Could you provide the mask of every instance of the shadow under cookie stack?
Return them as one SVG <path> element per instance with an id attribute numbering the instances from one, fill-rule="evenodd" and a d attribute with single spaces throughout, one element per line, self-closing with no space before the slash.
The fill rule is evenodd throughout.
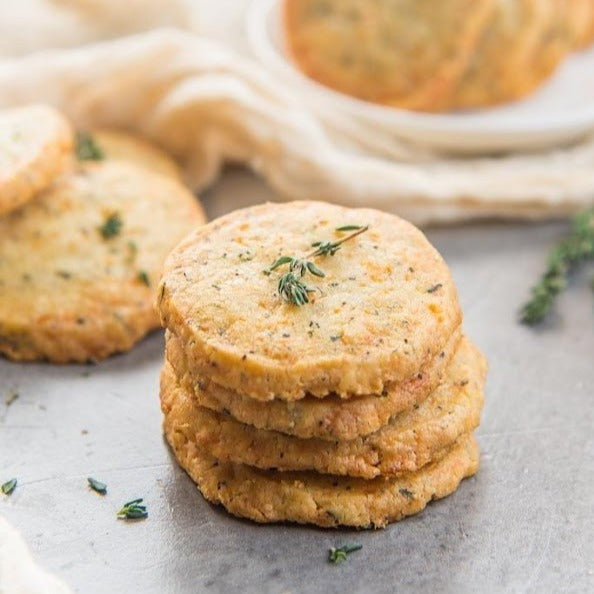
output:
<path id="1" fill-rule="evenodd" d="M 380 527 L 422 510 L 430 500 L 447 496 L 478 469 L 478 448 L 472 432 L 479 425 L 486 368 L 485 359 L 464 334 L 457 293 L 446 264 L 420 231 L 398 217 L 368 209 L 351 209 L 315 202 L 264 205 L 237 211 L 202 227 L 183 241 L 169 257 L 160 287 L 159 308 L 166 335 L 166 355 L 161 377 L 161 396 L 165 434 L 178 460 L 208 501 L 223 505 L 230 513 L 260 522 L 297 522 L 325 526 Z"/>

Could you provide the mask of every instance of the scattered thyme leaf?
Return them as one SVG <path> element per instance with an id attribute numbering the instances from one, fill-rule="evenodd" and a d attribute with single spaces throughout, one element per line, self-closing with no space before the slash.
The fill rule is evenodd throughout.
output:
<path id="1" fill-rule="evenodd" d="M 16 487 L 18 482 L 16 478 L 13 478 L 0 486 L 0 491 L 5 495 L 11 495 L 14 491 Z"/>
<path id="2" fill-rule="evenodd" d="M 559 293 L 566 288 L 568 275 L 584 262 L 594 260 L 594 207 L 580 213 L 574 217 L 570 234 L 550 251 L 547 268 L 537 283 L 531 290 L 531 298 L 522 307 L 520 311 L 520 322 L 529 325 L 535 325 L 544 320 L 553 307 L 555 300 Z"/>
<path id="3" fill-rule="evenodd" d="M 357 543 L 349 543 L 337 548 L 333 547 L 329 549 L 328 561 L 332 563 L 341 563 L 347 560 L 347 555 L 351 553 L 362 549 L 362 545 Z"/>
<path id="4" fill-rule="evenodd" d="M 148 274 L 145 270 L 140 270 L 137 275 L 137 279 L 148 287 L 152 286 L 151 285 L 150 278 Z"/>
<path id="5" fill-rule="evenodd" d="M 406 488 L 400 488 L 399 490 L 400 494 L 409 499 L 413 499 L 414 497 L 414 493 L 408 489 Z"/>
<path id="6" fill-rule="evenodd" d="M 82 132 L 78 132 L 76 138 L 76 150 L 77 158 L 82 161 L 89 160 L 103 160 L 105 156 L 103 150 L 98 145 L 90 134 Z"/>
<path id="7" fill-rule="evenodd" d="M 123 505 L 121 509 L 117 512 L 117 516 L 119 519 L 132 520 L 143 519 L 148 517 L 148 513 L 144 504 L 142 506 L 143 498 L 139 498 L 128 502 Z"/>
<path id="8" fill-rule="evenodd" d="M 104 222 L 99 228 L 100 233 L 104 239 L 109 239 L 116 236 L 120 233 L 123 226 L 123 222 L 118 212 L 116 212 L 111 214 L 106 218 Z"/>
<path id="9" fill-rule="evenodd" d="M 107 486 L 106 484 L 91 477 L 88 477 L 88 483 L 91 489 L 104 496 L 107 492 Z"/>

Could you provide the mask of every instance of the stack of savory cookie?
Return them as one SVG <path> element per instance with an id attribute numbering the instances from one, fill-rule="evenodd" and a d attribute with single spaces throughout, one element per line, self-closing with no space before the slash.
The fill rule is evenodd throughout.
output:
<path id="1" fill-rule="evenodd" d="M 116 132 L 98 131 L 91 136 L 79 135 L 77 143 L 70 123 L 51 107 L 29 106 L 0 112 L 0 259 L 0 353 L 16 360 L 48 360 L 59 363 L 99 360 L 113 353 L 127 350 L 149 331 L 160 325 L 154 303 L 156 286 L 166 256 L 182 237 L 204 221 L 199 202 L 180 182 L 180 173 L 174 162 L 159 149 L 133 136 Z"/>
<path id="2" fill-rule="evenodd" d="M 478 449 L 471 431 L 479 424 L 486 364 L 482 356 L 463 333 L 456 290 L 446 264 L 420 231 L 398 217 L 368 209 L 351 209 L 314 202 L 264 205 L 234 212 L 199 229 L 184 240 L 168 258 L 159 293 L 160 320 L 167 329 L 166 357 L 160 383 L 165 433 L 181 465 L 197 483 L 204 497 L 227 508 L 231 513 L 261 522 L 289 521 L 329 526 L 380 527 L 423 509 L 429 500 L 446 496 L 478 469 Z"/>

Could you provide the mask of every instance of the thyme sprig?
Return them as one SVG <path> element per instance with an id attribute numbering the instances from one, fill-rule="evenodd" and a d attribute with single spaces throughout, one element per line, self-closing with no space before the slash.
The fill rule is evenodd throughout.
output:
<path id="1" fill-rule="evenodd" d="M 529 325 L 535 325 L 542 321 L 551 310 L 558 294 L 566 288 L 568 276 L 581 264 L 589 260 L 594 260 L 594 207 L 580 213 L 574 217 L 570 235 L 553 248 L 549 255 L 548 266 L 537 284 L 532 287 L 530 300 L 523 305 L 520 311 L 520 322 Z"/>
<path id="2" fill-rule="evenodd" d="M 343 562 L 347 560 L 347 555 L 351 553 L 362 549 L 362 545 L 357 543 L 350 543 L 337 548 L 333 547 L 329 549 L 328 561 L 332 563 L 339 563 Z"/>
<path id="3" fill-rule="evenodd" d="M 117 513 L 117 517 L 120 519 L 132 520 L 148 518 L 148 514 L 146 506 L 142 504 L 144 498 L 139 498 L 128 502 L 123 505 L 121 509 Z"/>
<path id="4" fill-rule="evenodd" d="M 334 256 L 343 243 L 367 231 L 370 226 L 347 225 L 334 229 L 338 232 L 355 231 L 347 236 L 335 242 L 327 242 L 318 241 L 311 244 L 315 249 L 302 258 L 291 256 L 280 256 L 265 273 L 269 274 L 281 266 L 288 265 L 290 270 L 280 277 L 277 288 L 280 297 L 287 302 L 299 306 L 310 302 L 309 294 L 316 291 L 301 280 L 307 273 L 323 278 L 326 274 L 310 259 L 321 256 Z"/>

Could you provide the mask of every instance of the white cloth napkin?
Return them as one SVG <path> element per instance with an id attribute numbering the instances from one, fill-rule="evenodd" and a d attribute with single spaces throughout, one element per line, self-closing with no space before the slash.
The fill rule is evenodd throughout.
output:
<path id="1" fill-rule="evenodd" d="M 25 543 L 17 531 L 0 515 L 0 594 L 71 594 L 71 590 L 62 582 L 45 571 L 35 564 Z"/>

